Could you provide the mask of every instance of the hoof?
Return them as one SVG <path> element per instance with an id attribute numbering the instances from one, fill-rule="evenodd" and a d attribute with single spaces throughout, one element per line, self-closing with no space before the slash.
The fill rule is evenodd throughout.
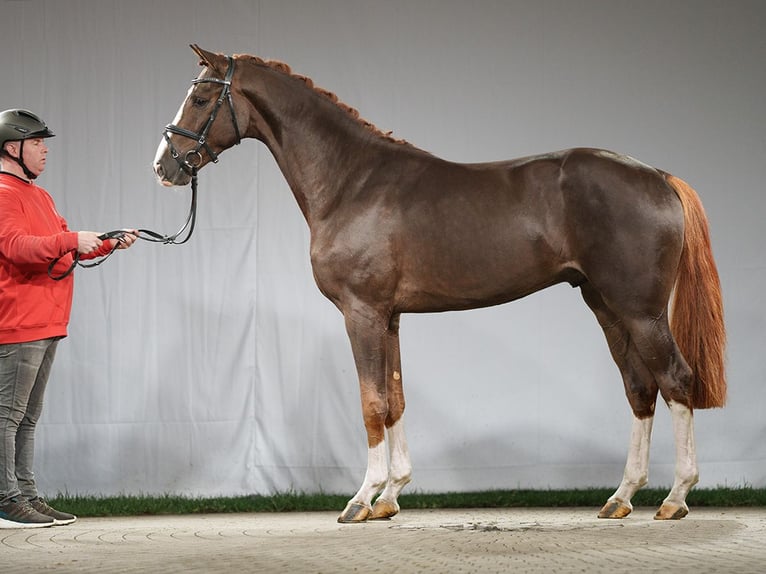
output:
<path id="1" fill-rule="evenodd" d="M 656 520 L 679 520 L 685 517 L 689 513 L 688 506 L 684 503 L 680 505 L 676 503 L 668 502 L 664 502 L 653 518 Z"/>
<path id="2" fill-rule="evenodd" d="M 398 503 L 385 500 L 379 498 L 375 503 L 372 510 L 372 515 L 368 518 L 372 520 L 388 519 L 397 514 L 400 509 Z"/>
<path id="3" fill-rule="evenodd" d="M 370 515 L 372 510 L 370 506 L 355 502 L 350 502 L 348 504 L 338 519 L 338 523 L 356 523 L 365 522 Z"/>
<path id="4" fill-rule="evenodd" d="M 607 502 L 598 513 L 598 518 L 617 519 L 624 518 L 632 512 L 632 506 L 629 502 L 627 503 L 619 499 L 607 500 Z"/>

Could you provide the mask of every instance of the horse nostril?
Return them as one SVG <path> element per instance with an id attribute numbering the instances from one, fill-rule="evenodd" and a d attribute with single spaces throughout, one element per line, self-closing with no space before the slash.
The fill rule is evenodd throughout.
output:
<path id="1" fill-rule="evenodd" d="M 164 171 L 162 167 L 158 162 L 154 166 L 154 170 L 156 174 L 160 179 L 164 179 Z"/>

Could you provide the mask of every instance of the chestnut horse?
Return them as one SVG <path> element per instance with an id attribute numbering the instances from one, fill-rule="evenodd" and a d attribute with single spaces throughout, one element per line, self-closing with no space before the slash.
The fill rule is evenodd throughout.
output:
<path id="1" fill-rule="evenodd" d="M 379 131 L 331 93 L 316 88 L 310 79 L 293 74 L 287 65 L 247 55 L 225 56 L 192 46 L 203 68 L 160 144 L 153 167 L 163 185 L 186 185 L 192 173 L 244 138 L 257 138 L 271 150 L 309 226 L 311 263 L 318 288 L 343 314 L 358 374 L 368 451 L 367 471 L 361 486 L 339 516 L 340 523 L 392 517 L 399 511 L 398 496 L 412 475 L 403 422 L 404 407 L 399 344 L 400 314 L 469 309 L 506 303 L 563 281 L 578 287 L 604 332 L 635 418 L 623 480 L 598 514 L 604 518 L 622 518 L 632 511 L 632 495 L 647 482 L 650 438 L 658 391 L 671 412 L 676 454 L 674 484 L 655 516 L 659 519 L 679 519 L 689 513 L 685 498 L 698 479 L 693 430 L 693 409 L 724 406 L 725 398 L 723 314 L 719 280 L 711 249 L 707 221 L 697 194 L 681 179 L 625 156 L 597 149 L 576 149 L 493 163 L 463 164 L 448 162 Z M 672 320 L 669 316 L 669 299 L 675 289 Z"/>

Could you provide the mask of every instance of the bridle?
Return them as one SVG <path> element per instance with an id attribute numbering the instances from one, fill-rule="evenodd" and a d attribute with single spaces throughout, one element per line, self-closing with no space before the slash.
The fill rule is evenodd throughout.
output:
<path id="1" fill-rule="evenodd" d="M 192 85 L 203 83 L 213 83 L 222 85 L 223 89 L 214 106 L 208 119 L 201 132 L 196 133 L 171 123 L 166 126 L 164 133 L 164 137 L 169 147 L 171 155 L 179 164 L 182 169 L 192 175 L 191 171 L 199 167 L 203 161 L 200 151 L 203 147 L 213 163 L 218 163 L 218 156 L 210 147 L 207 142 L 207 135 L 223 102 L 227 101 L 237 139 L 235 145 L 241 142 L 241 136 L 237 122 L 231 94 L 231 82 L 234 72 L 235 65 L 232 57 L 227 56 L 228 68 L 223 80 L 218 78 L 199 78 L 192 81 Z M 195 140 L 197 144 L 195 149 L 187 151 L 182 160 L 180 154 L 171 141 L 170 134 L 175 134 Z"/>
<path id="2" fill-rule="evenodd" d="M 166 126 L 163 133 L 172 157 L 177 161 L 182 170 L 191 176 L 192 197 L 189 212 L 184 225 L 173 235 L 164 235 L 148 229 L 138 229 L 137 238 L 149 242 L 176 245 L 184 244 L 192 237 L 196 221 L 197 201 L 197 172 L 203 160 L 200 151 L 203 147 L 213 163 L 218 163 L 218 156 L 207 143 L 207 135 L 223 102 L 227 101 L 237 139 L 235 145 L 240 143 L 241 135 L 237 122 L 231 94 L 231 83 L 235 65 L 232 57 L 227 56 L 228 67 L 224 79 L 214 78 L 199 78 L 192 81 L 192 85 L 203 83 L 221 84 L 223 88 L 204 127 L 201 132 L 196 133 L 171 123 Z M 126 232 L 122 230 L 115 230 L 100 235 L 99 240 L 113 239 L 117 240 L 111 251 L 98 261 L 91 263 L 80 262 L 80 253 L 75 250 L 72 263 L 68 269 L 59 275 L 53 275 L 53 268 L 64 255 L 58 257 L 49 263 L 48 274 L 50 278 L 57 281 L 63 279 L 73 272 L 78 265 L 84 268 L 93 268 L 103 263 L 116 251 Z M 170 139 L 170 133 L 193 139 L 197 142 L 197 147 L 186 152 L 182 158 Z M 179 239 L 185 232 L 186 236 Z"/>

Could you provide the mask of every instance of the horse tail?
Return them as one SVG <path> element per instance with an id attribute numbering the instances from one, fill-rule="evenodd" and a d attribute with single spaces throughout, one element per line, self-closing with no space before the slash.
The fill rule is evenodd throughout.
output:
<path id="1" fill-rule="evenodd" d="M 712 251 L 707 218 L 700 200 L 694 189 L 681 179 L 665 173 L 666 181 L 673 187 L 681 202 L 684 214 L 684 242 L 676 280 L 671 319 L 671 330 L 678 346 L 693 373 L 692 396 L 692 407 L 701 409 L 725 406 L 727 387 L 724 369 L 726 338 L 720 282 Z"/>

